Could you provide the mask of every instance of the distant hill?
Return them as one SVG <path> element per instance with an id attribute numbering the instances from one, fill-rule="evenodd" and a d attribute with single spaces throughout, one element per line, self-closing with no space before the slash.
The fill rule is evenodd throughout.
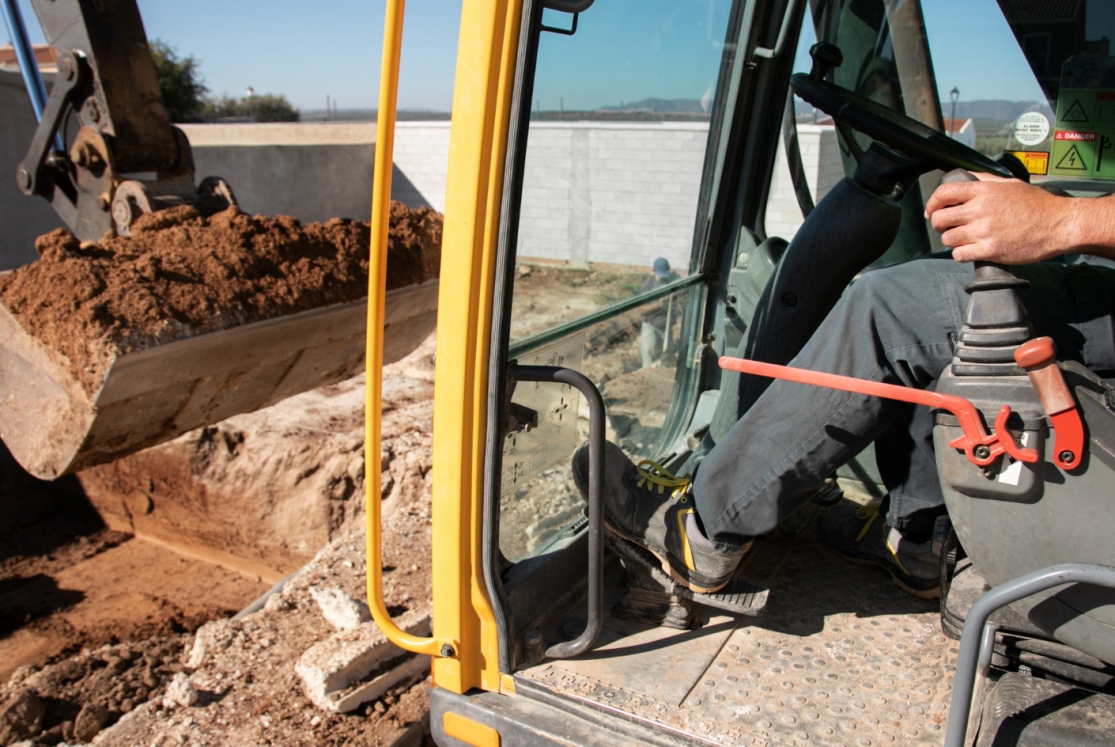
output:
<path id="1" fill-rule="evenodd" d="M 705 109 L 702 105 L 700 100 L 694 99 L 661 99 L 652 97 L 629 103 L 625 102 L 621 109 L 619 105 L 599 107 L 599 111 L 628 111 L 706 113 Z"/>
<path id="2" fill-rule="evenodd" d="M 1005 123 L 1014 121 L 1026 111 L 1040 111 L 1052 120 L 1054 114 L 1045 102 L 994 100 L 959 101 L 956 108 L 957 119 L 971 119 Z M 814 107 L 795 97 L 795 111 L 798 116 L 812 115 Z M 942 112 L 945 117 L 951 116 L 951 102 L 945 101 L 942 105 Z"/>

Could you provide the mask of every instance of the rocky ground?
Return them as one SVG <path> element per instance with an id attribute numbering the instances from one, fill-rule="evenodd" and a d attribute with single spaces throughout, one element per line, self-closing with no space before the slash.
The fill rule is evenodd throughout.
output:
<path id="1" fill-rule="evenodd" d="M 317 490 L 318 512 L 334 519 L 325 523 L 333 539 L 256 613 L 234 620 L 227 616 L 267 589 L 265 580 L 176 555 L 196 587 L 210 589 L 223 572 L 252 584 L 252 594 L 221 610 L 210 607 L 194 617 L 178 616 L 177 628 L 153 609 L 148 616 L 157 627 L 146 634 L 68 637 L 63 617 L 81 603 L 59 598 L 39 626 L 53 635 L 56 650 L 15 671 L 0 689 L 0 744 L 52 745 L 85 743 L 96 737 L 98 745 L 173 744 L 421 744 L 425 734 L 428 664 L 420 660 L 400 661 L 400 653 L 383 640 L 364 607 L 363 464 L 361 421 L 362 379 L 330 392 L 311 392 L 258 414 L 269 427 L 231 420 L 162 447 L 168 454 L 196 453 L 196 443 L 235 441 L 239 446 L 179 468 L 180 485 L 196 463 L 195 483 L 271 465 L 273 474 L 287 477 L 305 451 L 306 433 L 343 410 L 349 414 L 319 436 L 318 468 L 297 482 L 310 482 L 305 495 Z M 383 444 L 380 457 L 385 505 L 384 590 L 391 612 L 410 628 L 420 629 L 429 620 L 429 495 L 434 341 L 432 337 L 408 358 L 385 368 Z M 6 559 L 7 567 L 26 570 L 26 563 L 60 563 L 59 558 L 89 554 L 94 561 L 128 545 L 168 552 L 164 547 L 103 526 L 76 482 L 67 483 L 84 535 L 55 538 L 53 551 Z M 88 578 L 90 590 L 143 570 L 135 564 L 116 567 L 104 561 L 101 575 Z M 382 671 L 339 671 L 336 661 L 369 650 Z M 322 488 L 340 475 L 352 480 L 339 510 L 330 511 L 331 494 Z M 135 513 L 148 518 L 174 505 L 169 492 L 155 491 L 152 511 Z M 0 640 L 0 648 L 28 631 L 11 615 L 10 634 Z M 166 601 L 181 600 L 190 590 L 170 588 Z M 23 583 L 10 595 L 26 604 L 28 587 Z M 329 446 L 344 453 L 331 461 L 320 457 Z M 258 539 L 244 521 L 243 545 Z M 353 441 L 347 450 L 336 449 L 339 439 Z M 135 605 L 135 598 L 120 598 L 121 605 Z M 129 475 L 126 463 L 115 474 Z M 36 524 L 31 532 L 50 533 Z"/>

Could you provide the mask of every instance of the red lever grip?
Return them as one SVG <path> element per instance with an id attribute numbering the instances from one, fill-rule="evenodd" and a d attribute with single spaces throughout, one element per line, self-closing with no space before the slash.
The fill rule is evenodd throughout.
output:
<path id="1" fill-rule="evenodd" d="M 1056 348 L 1050 337 L 1043 337 L 1029 341 L 1018 348 L 1013 355 L 1019 366 L 1027 372 L 1043 406 L 1047 415 L 1052 416 L 1071 408 L 1075 408 L 1076 404 L 1056 362 Z"/>
<path id="2" fill-rule="evenodd" d="M 1072 393 L 1065 382 L 1061 371 L 1056 362 L 1056 348 L 1051 338 L 1041 337 L 1026 342 L 1015 351 L 1014 356 L 1017 364 L 1027 372 L 1046 414 L 1052 421 L 1056 438 L 1055 447 L 1055 458 L 1059 466 L 1065 469 L 1073 469 L 1079 465 L 1082 457 L 1084 438 L 1083 428 Z"/>

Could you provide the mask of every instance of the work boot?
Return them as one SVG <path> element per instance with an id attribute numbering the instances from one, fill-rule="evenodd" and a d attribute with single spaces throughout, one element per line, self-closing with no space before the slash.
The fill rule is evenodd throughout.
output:
<path id="1" fill-rule="evenodd" d="M 750 545 L 738 546 L 710 542 L 702 531 L 690 491 L 690 478 L 675 476 L 651 460 L 644 460 L 636 465 L 614 444 L 606 441 L 604 457 L 603 500 L 606 525 L 614 534 L 649 551 L 661 561 L 664 571 L 696 593 L 709 593 L 717 591 L 728 583 Z M 586 442 L 574 454 L 572 464 L 574 479 L 584 498 L 588 498 L 589 448 Z"/>
<path id="2" fill-rule="evenodd" d="M 840 505 L 825 510 L 818 519 L 818 537 L 837 555 L 852 562 L 879 566 L 889 572 L 894 582 L 905 591 L 920 598 L 931 599 L 940 597 L 940 557 L 932 552 L 931 542 L 917 543 L 904 539 L 899 531 L 889 526 L 879 515 L 879 504 L 864 507 Z"/>

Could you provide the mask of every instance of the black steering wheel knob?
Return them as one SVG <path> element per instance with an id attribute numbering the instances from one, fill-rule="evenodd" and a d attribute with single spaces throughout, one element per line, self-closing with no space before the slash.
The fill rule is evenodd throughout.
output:
<path id="1" fill-rule="evenodd" d="M 843 56 L 841 51 L 836 45 L 826 42 L 822 42 L 813 45 L 810 49 L 810 54 L 813 60 L 813 65 L 809 77 L 816 81 L 823 80 L 834 69 L 841 66 L 843 62 Z"/>

